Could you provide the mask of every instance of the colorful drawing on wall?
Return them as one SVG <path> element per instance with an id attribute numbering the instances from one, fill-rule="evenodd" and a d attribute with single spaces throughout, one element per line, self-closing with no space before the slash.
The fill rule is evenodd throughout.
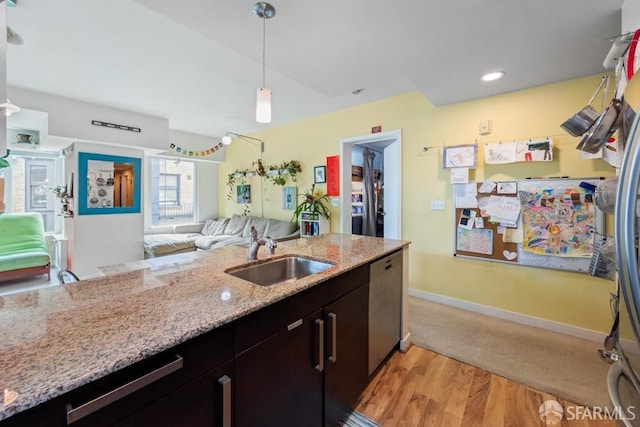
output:
<path id="1" fill-rule="evenodd" d="M 492 255 L 493 251 L 493 230 L 489 229 L 476 229 L 478 228 L 467 229 L 459 227 L 457 230 L 457 250 L 462 251 L 473 252 L 488 255 Z"/>
<path id="2" fill-rule="evenodd" d="M 246 204 L 251 203 L 251 186 L 249 185 L 238 185 L 237 188 L 237 203 L 242 204 L 242 203 Z"/>
<path id="3" fill-rule="evenodd" d="M 528 192 L 521 192 L 523 220 L 523 239 L 522 250 L 541 255 L 564 257 L 591 257 L 594 251 L 596 229 L 595 214 L 595 205 L 592 201 L 592 194 L 588 194 L 583 188 L 540 189 Z"/>
<path id="4" fill-rule="evenodd" d="M 339 156 L 331 156 L 326 158 L 326 172 L 327 194 L 329 196 L 338 196 L 340 193 L 340 176 L 339 169 L 340 165 L 339 160 Z"/>
<path id="5" fill-rule="evenodd" d="M 477 164 L 477 144 L 471 144 L 469 145 L 462 145 L 446 147 L 443 148 L 443 169 L 450 168 L 468 168 L 475 169 Z"/>

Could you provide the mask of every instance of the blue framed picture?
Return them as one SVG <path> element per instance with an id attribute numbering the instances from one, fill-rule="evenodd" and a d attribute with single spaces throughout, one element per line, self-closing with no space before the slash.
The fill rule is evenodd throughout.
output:
<path id="1" fill-rule="evenodd" d="M 80 152 L 78 170 L 78 215 L 87 215 L 141 213 L 141 159 L 137 158 Z"/>

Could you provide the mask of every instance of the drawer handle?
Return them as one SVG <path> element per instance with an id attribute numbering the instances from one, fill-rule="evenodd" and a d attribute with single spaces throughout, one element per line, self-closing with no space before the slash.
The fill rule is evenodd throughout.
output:
<path id="1" fill-rule="evenodd" d="M 224 376 L 218 379 L 218 383 L 222 386 L 222 427 L 231 427 L 231 380 L 226 374 Z"/>
<path id="2" fill-rule="evenodd" d="M 329 342 L 331 346 L 330 350 L 330 354 L 328 360 L 334 364 L 337 360 L 337 345 L 336 341 L 337 323 L 337 315 L 334 313 L 329 313 L 328 315 L 329 325 L 329 329 L 331 334 Z"/>
<path id="3" fill-rule="evenodd" d="M 392 264 L 389 264 L 385 266 L 385 270 L 390 270 L 388 269 L 392 268 Z"/>
<path id="4" fill-rule="evenodd" d="M 318 340 L 317 344 L 318 346 L 317 363 L 314 368 L 320 372 L 324 371 L 324 321 L 320 319 L 315 319 L 315 323 L 317 327 L 317 332 Z"/>
<path id="5" fill-rule="evenodd" d="M 155 370 L 125 384 L 75 408 L 70 404 L 66 404 L 67 420 L 67 426 L 118 400 L 123 398 L 136 391 L 158 380 L 183 367 L 183 358 L 176 354 L 175 360 Z"/>
<path id="6" fill-rule="evenodd" d="M 302 325 L 303 324 L 303 320 L 301 319 L 298 320 L 292 323 L 287 326 L 288 331 L 290 331 Z"/>

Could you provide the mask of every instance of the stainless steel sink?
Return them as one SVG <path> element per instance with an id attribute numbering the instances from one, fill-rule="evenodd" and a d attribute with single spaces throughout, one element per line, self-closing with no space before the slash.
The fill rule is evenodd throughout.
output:
<path id="1" fill-rule="evenodd" d="M 297 280 L 310 275 L 321 272 L 333 267 L 332 263 L 320 261 L 298 256 L 287 256 L 275 260 L 245 267 L 233 268 L 226 270 L 226 273 L 261 286 L 268 286 L 289 281 Z"/>

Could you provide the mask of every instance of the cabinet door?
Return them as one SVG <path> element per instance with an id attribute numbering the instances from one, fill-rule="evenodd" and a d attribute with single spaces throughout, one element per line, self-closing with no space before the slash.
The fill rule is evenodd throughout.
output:
<path id="1" fill-rule="evenodd" d="M 231 427 L 232 423 L 232 412 L 233 362 L 229 362 L 204 375 L 160 399 L 116 424 L 117 427 L 162 426 L 219 427 Z"/>
<path id="2" fill-rule="evenodd" d="M 322 311 L 318 310 L 312 314 L 291 324 L 286 328 L 235 357 L 235 395 L 234 425 L 239 427 L 308 426 L 322 426 L 322 365 L 320 357 L 323 350 L 323 323 L 321 319 Z"/>
<path id="3" fill-rule="evenodd" d="M 325 307 L 326 346 L 325 379 L 325 425 L 332 426 L 343 425 L 339 422 L 348 412 L 368 383 L 368 301 L 369 285 L 365 284 Z"/>

